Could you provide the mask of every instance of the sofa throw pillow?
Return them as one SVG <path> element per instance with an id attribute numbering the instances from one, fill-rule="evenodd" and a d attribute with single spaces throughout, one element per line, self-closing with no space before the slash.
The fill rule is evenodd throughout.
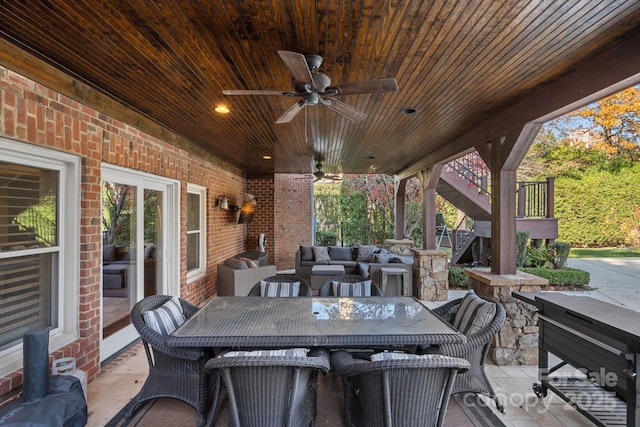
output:
<path id="1" fill-rule="evenodd" d="M 324 262 L 329 263 L 330 259 L 328 252 L 328 248 L 324 246 L 313 246 L 312 248 L 314 256 L 315 261 L 318 262 Z"/>
<path id="2" fill-rule="evenodd" d="M 374 257 L 373 262 L 378 263 L 385 264 L 390 263 L 391 255 L 392 254 L 386 253 L 381 252 L 379 253 L 374 255 Z"/>
<path id="3" fill-rule="evenodd" d="M 290 349 L 264 350 L 246 351 L 231 351 L 224 354 L 223 353 L 223 357 L 258 357 L 262 356 L 279 357 L 307 357 L 307 349 L 301 348 L 292 348 Z"/>
<path id="4" fill-rule="evenodd" d="M 455 316 L 453 325 L 457 330 L 466 335 L 470 335 L 478 332 L 491 323 L 496 314 L 496 308 L 494 303 L 484 300 L 478 296 L 471 289 L 465 296 Z"/>
<path id="5" fill-rule="evenodd" d="M 238 257 L 239 260 L 243 262 L 250 268 L 256 268 L 258 267 L 258 263 L 255 261 L 251 259 L 244 257 Z"/>
<path id="6" fill-rule="evenodd" d="M 314 261 L 314 255 L 313 250 L 311 246 L 300 246 L 300 260 L 303 261 Z"/>
<path id="7" fill-rule="evenodd" d="M 272 282 L 261 280 L 261 296 L 266 297 L 298 297 L 300 289 L 300 282 Z"/>
<path id="8" fill-rule="evenodd" d="M 230 258 L 225 261 L 226 265 L 231 268 L 241 270 L 248 269 L 248 268 L 247 264 L 243 261 L 239 259 L 235 258 Z"/>
<path id="9" fill-rule="evenodd" d="M 143 316 L 146 325 L 155 331 L 163 335 L 169 335 L 179 326 L 186 321 L 179 299 L 174 296 L 157 309 L 146 311 Z"/>
<path id="10" fill-rule="evenodd" d="M 351 247 L 328 246 L 328 251 L 331 261 L 353 261 L 353 251 Z"/>
<path id="11" fill-rule="evenodd" d="M 366 280 L 364 281 L 351 283 L 345 282 L 332 281 L 333 293 L 334 296 L 349 297 L 358 297 L 371 296 L 371 280 Z"/>
<path id="12" fill-rule="evenodd" d="M 356 258 L 356 262 L 372 262 L 374 254 L 378 252 L 379 248 L 374 245 L 358 245 Z"/>

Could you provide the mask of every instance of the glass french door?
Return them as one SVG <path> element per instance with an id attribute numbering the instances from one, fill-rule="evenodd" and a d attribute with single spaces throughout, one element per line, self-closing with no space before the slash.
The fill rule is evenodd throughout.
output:
<path id="1" fill-rule="evenodd" d="M 145 297 L 157 294 L 179 295 L 178 272 L 179 252 L 171 248 L 177 248 L 179 224 L 178 206 L 179 182 L 110 166 L 104 166 L 102 172 L 102 246 L 103 250 L 102 269 L 102 309 L 101 362 L 139 337 L 130 322 L 130 312 L 135 303 Z"/>

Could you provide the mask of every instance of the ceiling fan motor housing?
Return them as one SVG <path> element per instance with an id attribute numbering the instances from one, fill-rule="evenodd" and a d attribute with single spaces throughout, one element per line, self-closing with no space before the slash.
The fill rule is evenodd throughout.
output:
<path id="1" fill-rule="evenodd" d="M 305 54 L 304 56 L 308 66 L 311 71 L 318 69 L 321 65 L 323 61 L 323 59 L 320 55 L 314 54 Z"/>

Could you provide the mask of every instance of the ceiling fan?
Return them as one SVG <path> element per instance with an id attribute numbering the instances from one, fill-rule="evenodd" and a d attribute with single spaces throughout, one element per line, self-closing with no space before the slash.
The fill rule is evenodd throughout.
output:
<path id="1" fill-rule="evenodd" d="M 388 78 L 340 84 L 332 86 L 330 78 L 326 75 L 317 71 L 323 60 L 321 56 L 314 54 L 305 55 L 295 52 L 278 50 L 279 55 L 293 74 L 294 91 L 260 90 L 223 90 L 224 95 L 280 95 L 290 97 L 301 97 L 302 100 L 295 102 L 275 123 L 288 123 L 305 107 L 320 104 L 350 120 L 357 122 L 366 118 L 366 114 L 332 97 L 346 95 L 372 93 L 395 92 L 398 88 L 396 80 L 392 78 Z"/>
<path id="2" fill-rule="evenodd" d="M 329 180 L 334 181 L 338 181 L 342 180 L 342 174 L 333 174 L 325 173 L 323 170 L 323 166 L 321 163 L 317 163 L 319 164 L 316 164 L 316 172 L 313 173 L 314 177 L 314 181 L 312 182 L 316 182 L 321 180 L 325 181 Z"/>

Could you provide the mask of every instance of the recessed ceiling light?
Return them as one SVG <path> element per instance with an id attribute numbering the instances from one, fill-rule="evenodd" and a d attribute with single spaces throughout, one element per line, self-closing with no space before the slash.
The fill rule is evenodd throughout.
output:
<path id="1" fill-rule="evenodd" d="M 404 114 L 412 114 L 416 112 L 417 111 L 416 108 L 405 108 L 400 111 Z"/>
<path id="2" fill-rule="evenodd" d="M 219 106 L 215 108 L 215 111 L 222 114 L 226 114 L 230 112 L 230 110 L 225 106 Z"/>
<path id="3" fill-rule="evenodd" d="M 272 159 L 272 156 L 268 155 L 263 155 L 263 159 L 268 160 Z"/>

